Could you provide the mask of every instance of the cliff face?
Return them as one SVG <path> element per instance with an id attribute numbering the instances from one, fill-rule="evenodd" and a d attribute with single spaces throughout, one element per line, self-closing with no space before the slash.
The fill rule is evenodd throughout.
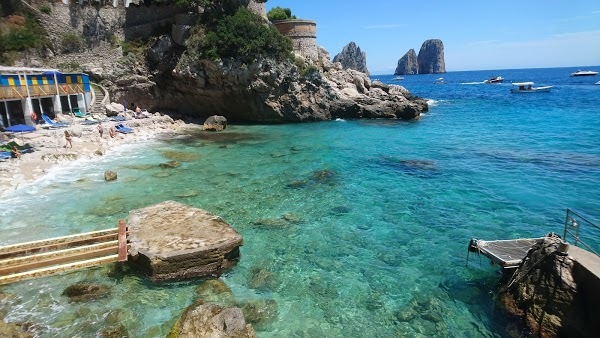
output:
<path id="1" fill-rule="evenodd" d="M 417 56 L 414 49 L 410 49 L 399 61 L 396 69 L 394 75 L 411 75 L 419 73 L 419 68 L 417 60 Z"/>
<path id="2" fill-rule="evenodd" d="M 414 97 L 404 88 L 371 81 L 367 74 L 351 69 L 345 70 L 338 64 L 331 63 L 328 52 L 320 48 L 317 60 L 298 58 L 294 61 L 277 62 L 270 59 L 261 59 L 249 64 L 233 59 L 214 61 L 199 59 L 195 50 L 188 50 L 182 42 L 188 35 L 184 32 L 189 29 L 188 14 L 176 12 L 165 17 L 163 24 L 150 31 L 159 31 L 161 35 L 150 37 L 148 45 L 134 48 L 145 48 L 140 52 L 130 52 L 124 57 L 121 50 L 129 45 L 123 42 L 123 47 L 114 47 L 109 42 L 107 35 L 128 41 L 126 35 L 140 30 L 148 31 L 147 22 L 136 22 L 134 14 L 147 9 L 105 6 L 99 8 L 96 18 L 91 15 L 97 7 L 72 5 L 68 7 L 57 2 L 50 15 L 44 15 L 46 21 L 59 22 L 72 15 L 82 19 L 71 26 L 80 32 L 95 22 L 100 22 L 107 29 L 87 30 L 86 41 L 99 41 L 88 45 L 89 50 L 81 49 L 75 53 L 56 55 L 51 58 L 33 60 L 23 65 L 54 67 L 63 70 L 65 64 L 78 65 L 73 71 L 85 71 L 93 81 L 100 83 L 110 91 L 110 101 L 138 105 L 149 110 L 156 110 L 198 118 L 219 114 L 231 121 L 275 123 L 328 120 L 338 118 L 389 118 L 414 119 L 428 109 L 426 101 Z M 58 41 L 64 32 L 58 28 L 48 31 L 50 38 Z M 160 13 L 167 13 L 170 7 L 162 5 Z M 102 34 L 95 37 L 94 31 Z"/>
<path id="3" fill-rule="evenodd" d="M 425 41 L 422 45 L 418 55 L 419 74 L 426 74 L 445 73 L 444 49 L 443 42 L 438 39 L 431 39 Z"/>
<path id="4" fill-rule="evenodd" d="M 370 76 L 370 74 L 367 68 L 366 57 L 366 53 L 359 48 L 354 42 L 351 42 L 343 48 L 342 52 L 338 54 L 334 57 L 333 62 L 341 62 L 343 69 L 353 69 L 364 73 Z"/>
<path id="5" fill-rule="evenodd" d="M 150 110 L 173 111 L 196 117 L 205 117 L 216 114 L 225 116 L 229 121 L 273 123 L 329 120 L 337 118 L 388 118 L 411 119 L 418 118 L 420 113 L 428 109 L 425 100 L 416 98 L 401 86 L 388 86 L 380 82 L 372 82 L 366 74 L 353 70 L 345 70 L 338 64 L 333 64 L 324 48 L 319 50 L 319 61 L 313 64 L 288 61 L 281 62 L 265 59 L 246 65 L 234 60 L 218 62 L 195 58 L 186 52 L 182 53 L 173 43 L 169 43 L 170 37 L 164 35 L 149 52 L 153 59 L 161 61 L 152 69 L 145 69 L 141 63 L 121 69 L 108 71 L 98 67 L 88 70 L 93 74 L 104 74 L 103 85 L 116 95 L 114 101 L 140 102 Z M 134 70 L 137 74 L 126 73 L 128 68 Z M 170 45 L 175 48 L 164 48 Z"/>
<path id="6" fill-rule="evenodd" d="M 438 39 L 431 39 L 425 41 L 422 45 L 417 57 L 414 49 L 410 49 L 403 57 L 399 59 L 394 75 L 430 74 L 439 73 L 445 73 L 444 47 L 442 41 Z"/>

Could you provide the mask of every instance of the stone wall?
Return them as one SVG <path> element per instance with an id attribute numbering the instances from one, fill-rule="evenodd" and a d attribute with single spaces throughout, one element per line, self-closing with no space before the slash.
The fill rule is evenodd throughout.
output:
<path id="1" fill-rule="evenodd" d="M 303 56 L 314 61 L 318 60 L 318 51 L 316 41 L 316 22 L 308 20 L 282 20 L 273 22 L 273 23 L 281 34 L 289 37 L 292 41 L 294 51 Z"/>
<path id="2" fill-rule="evenodd" d="M 250 0 L 247 6 L 248 9 L 253 12 L 259 15 L 265 19 L 267 19 L 266 5 L 263 1 L 263 3 L 256 2 L 255 0 Z"/>

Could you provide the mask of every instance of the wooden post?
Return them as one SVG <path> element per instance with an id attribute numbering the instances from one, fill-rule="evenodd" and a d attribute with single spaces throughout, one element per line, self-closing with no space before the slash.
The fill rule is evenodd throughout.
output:
<path id="1" fill-rule="evenodd" d="M 128 255 L 127 242 L 126 223 L 124 219 L 120 219 L 118 225 L 118 262 L 123 262 L 127 261 Z"/>

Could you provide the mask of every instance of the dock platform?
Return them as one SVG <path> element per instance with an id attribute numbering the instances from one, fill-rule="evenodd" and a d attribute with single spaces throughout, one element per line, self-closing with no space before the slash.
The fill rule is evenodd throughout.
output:
<path id="1" fill-rule="evenodd" d="M 501 266 L 506 269 L 514 268 L 518 267 L 527 254 L 529 250 L 535 243 L 544 238 L 528 238 L 524 239 L 500 240 L 489 241 L 474 239 L 472 239 L 469 245 L 469 251 L 479 253 L 489 258 L 492 262 Z"/>

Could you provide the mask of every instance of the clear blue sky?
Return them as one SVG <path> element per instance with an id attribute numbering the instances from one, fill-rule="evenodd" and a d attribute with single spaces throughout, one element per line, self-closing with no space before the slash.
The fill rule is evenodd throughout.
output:
<path id="1" fill-rule="evenodd" d="M 317 24 L 317 44 L 328 50 L 332 58 L 352 40 L 366 53 L 368 70 L 373 74 L 393 74 L 399 58 L 412 48 L 418 53 L 422 43 L 427 39 L 436 38 L 443 40 L 445 51 L 446 71 L 579 66 L 600 65 L 600 1 L 596 0 L 524 0 L 478 1 L 470 0 L 442 1 L 423 0 L 417 1 L 387 0 L 269 0 L 266 4 L 267 10 L 277 6 L 290 8 L 298 18 L 315 20 Z"/>

